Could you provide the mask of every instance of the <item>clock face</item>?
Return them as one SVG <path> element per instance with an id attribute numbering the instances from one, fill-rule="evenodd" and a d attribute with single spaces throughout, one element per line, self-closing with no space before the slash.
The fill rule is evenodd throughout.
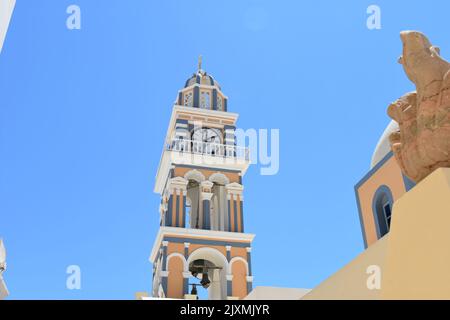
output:
<path id="1" fill-rule="evenodd" d="M 206 128 L 201 128 L 203 129 L 198 129 L 193 132 L 192 136 L 192 140 L 198 142 L 210 143 L 219 144 L 221 143 L 221 137 L 220 130 L 216 129 Z"/>

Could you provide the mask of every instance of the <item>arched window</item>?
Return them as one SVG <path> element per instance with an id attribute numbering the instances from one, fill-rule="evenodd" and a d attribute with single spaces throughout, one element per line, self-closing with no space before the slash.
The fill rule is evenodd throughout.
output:
<path id="1" fill-rule="evenodd" d="M 392 194 L 390 190 L 387 186 L 384 185 L 379 187 L 375 193 L 373 200 L 373 211 L 375 220 L 377 227 L 377 233 L 379 238 L 383 237 L 383 236 L 389 232 L 391 220 L 393 201 Z"/>
<path id="2" fill-rule="evenodd" d="M 192 107 L 193 103 L 193 94 L 192 92 L 188 92 L 184 94 L 184 106 Z"/>
<path id="3" fill-rule="evenodd" d="M 210 93 L 206 91 L 202 91 L 200 97 L 200 108 L 205 109 L 211 109 L 210 106 Z"/>

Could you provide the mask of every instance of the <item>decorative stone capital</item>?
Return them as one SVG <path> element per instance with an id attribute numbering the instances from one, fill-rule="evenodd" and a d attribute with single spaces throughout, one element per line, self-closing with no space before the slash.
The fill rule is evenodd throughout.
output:
<path id="1" fill-rule="evenodd" d="M 191 273 L 189 272 L 184 272 L 182 273 L 184 278 L 189 278 L 191 275 Z"/>
<path id="2" fill-rule="evenodd" d="M 162 245 L 165 247 L 167 247 L 169 242 L 167 241 L 162 241 Z"/>
<path id="3" fill-rule="evenodd" d="M 228 281 L 232 281 L 233 279 L 233 275 L 229 274 L 230 275 L 226 275 L 226 280 Z"/>
<path id="4" fill-rule="evenodd" d="M 189 248 L 190 244 L 189 242 L 184 242 L 184 246 L 185 248 Z"/>
<path id="5" fill-rule="evenodd" d="M 188 180 L 182 177 L 176 177 L 169 179 L 167 187 L 169 194 L 173 194 L 174 192 L 175 191 L 178 195 L 187 190 L 187 188 Z"/>
<path id="6" fill-rule="evenodd" d="M 228 195 L 234 195 L 236 199 L 236 195 L 237 195 L 241 196 L 243 192 L 244 188 L 243 185 L 242 185 L 238 183 L 234 182 L 226 185 L 225 187 L 227 191 Z"/>
<path id="7" fill-rule="evenodd" d="M 246 279 L 247 282 L 253 282 L 253 276 L 247 276 Z"/>
<path id="8" fill-rule="evenodd" d="M 201 199 L 202 201 L 206 200 L 211 201 L 213 194 L 214 193 L 206 192 L 202 192 L 201 195 Z"/>
<path id="9" fill-rule="evenodd" d="M 231 251 L 231 249 L 232 247 L 228 245 L 227 244 L 226 249 L 227 251 Z"/>
<path id="10" fill-rule="evenodd" d="M 211 192 L 212 188 L 214 184 L 210 181 L 206 180 L 200 183 L 201 189 L 204 192 Z"/>
<path id="11" fill-rule="evenodd" d="M 160 276 L 163 277 L 168 277 L 169 275 L 169 271 L 160 271 Z"/>
<path id="12" fill-rule="evenodd" d="M 246 251 L 250 253 L 252 251 L 252 247 L 246 247 Z"/>

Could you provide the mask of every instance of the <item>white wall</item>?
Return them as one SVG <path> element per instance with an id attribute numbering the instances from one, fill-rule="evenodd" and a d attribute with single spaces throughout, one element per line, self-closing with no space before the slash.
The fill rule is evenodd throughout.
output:
<path id="1" fill-rule="evenodd" d="M 1 53 L 3 45 L 5 39 L 9 24 L 15 4 L 16 0 L 0 0 L 0 53 Z"/>
<path id="2" fill-rule="evenodd" d="M 0 300 L 4 299 L 9 294 L 5 284 L 1 275 L 0 276 Z"/>

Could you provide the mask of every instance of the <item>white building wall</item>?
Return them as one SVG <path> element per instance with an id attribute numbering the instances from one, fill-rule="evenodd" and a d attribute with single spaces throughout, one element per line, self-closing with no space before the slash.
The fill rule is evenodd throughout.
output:
<path id="1" fill-rule="evenodd" d="M 6 285 L 1 275 L 0 276 L 0 300 L 4 299 L 5 297 L 9 295 L 9 293 L 7 289 Z"/>
<path id="2" fill-rule="evenodd" d="M 6 36 L 6 35 L 12 14 L 13 10 L 14 9 L 16 0 L 0 0 L 0 53 L 1 53 Z"/>

